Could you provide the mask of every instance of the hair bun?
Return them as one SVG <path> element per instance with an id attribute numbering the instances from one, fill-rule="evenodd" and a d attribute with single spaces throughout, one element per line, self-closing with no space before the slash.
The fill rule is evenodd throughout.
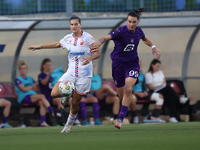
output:
<path id="1" fill-rule="evenodd" d="M 133 12 L 134 12 L 138 15 L 142 14 L 140 13 L 143 12 L 145 8 L 140 8 L 138 9 L 134 9 Z"/>

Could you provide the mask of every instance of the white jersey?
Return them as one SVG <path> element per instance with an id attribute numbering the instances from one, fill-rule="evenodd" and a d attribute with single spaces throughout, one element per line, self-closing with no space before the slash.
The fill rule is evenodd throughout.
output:
<path id="1" fill-rule="evenodd" d="M 73 33 L 67 35 L 62 39 L 60 41 L 60 46 L 64 49 L 65 47 L 68 51 L 68 59 L 69 63 L 68 64 L 68 68 L 67 72 L 71 75 L 77 77 L 92 77 L 93 71 L 93 67 L 92 62 L 86 65 L 82 65 L 83 62 L 82 61 L 83 57 L 88 57 L 92 55 L 95 50 L 92 50 L 89 48 L 90 44 L 95 42 L 94 38 L 88 33 L 83 31 L 82 35 L 78 37 L 74 37 L 73 34 Z"/>

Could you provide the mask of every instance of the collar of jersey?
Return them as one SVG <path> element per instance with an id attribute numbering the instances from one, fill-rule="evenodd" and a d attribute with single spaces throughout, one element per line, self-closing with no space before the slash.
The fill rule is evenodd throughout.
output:
<path id="1" fill-rule="evenodd" d="M 134 32 L 131 32 L 128 28 L 127 24 L 126 27 L 128 31 L 130 34 L 134 34 L 135 33 L 136 29 L 135 30 Z"/>
<path id="2" fill-rule="evenodd" d="M 78 38 L 82 36 L 83 35 L 83 31 L 80 32 L 82 32 L 80 36 L 76 37 L 72 34 L 72 35 L 74 38 Z"/>

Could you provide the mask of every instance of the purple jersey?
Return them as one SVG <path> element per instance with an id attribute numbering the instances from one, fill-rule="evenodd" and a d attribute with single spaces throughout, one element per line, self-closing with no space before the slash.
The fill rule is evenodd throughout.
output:
<path id="1" fill-rule="evenodd" d="M 136 27 L 135 32 L 131 32 L 128 28 L 126 24 L 125 26 L 123 26 L 118 29 L 110 34 L 115 45 L 114 49 L 110 56 L 111 56 L 112 61 L 116 60 L 126 62 L 128 61 L 137 62 L 139 61 L 137 50 L 137 47 L 139 43 L 140 39 L 144 39 L 145 37 L 145 35 L 140 27 Z"/>
<path id="2" fill-rule="evenodd" d="M 52 99 L 51 94 L 51 93 L 53 86 L 52 81 L 53 83 L 53 78 L 50 76 L 48 81 L 46 85 L 45 86 L 40 82 L 43 80 L 47 77 L 47 74 L 42 72 L 42 73 L 38 75 L 38 80 L 40 88 L 42 94 L 44 94 L 47 99 L 50 100 Z"/>

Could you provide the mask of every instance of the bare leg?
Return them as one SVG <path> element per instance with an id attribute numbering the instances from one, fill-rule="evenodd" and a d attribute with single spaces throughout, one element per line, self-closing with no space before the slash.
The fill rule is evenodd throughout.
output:
<path id="1" fill-rule="evenodd" d="M 53 88 L 51 94 L 51 96 L 55 98 L 58 97 L 64 97 L 59 91 L 58 89 L 59 83 L 58 81 Z"/>
<path id="2" fill-rule="evenodd" d="M 102 85 L 102 87 L 95 92 L 97 96 L 99 99 L 103 99 L 106 93 L 110 96 L 116 96 L 117 94 L 111 87 L 105 84 L 106 85 Z"/>
<path id="3" fill-rule="evenodd" d="M 106 99 L 106 103 L 109 104 L 113 104 L 113 114 L 118 114 L 119 113 L 120 101 L 118 97 L 116 96 L 107 96 Z"/>
<path id="4" fill-rule="evenodd" d="M 135 111 L 136 109 L 136 103 L 137 99 L 136 99 L 135 95 L 132 94 L 133 98 L 131 100 L 130 107 L 131 111 Z"/>
<path id="5" fill-rule="evenodd" d="M 46 113 L 46 109 L 42 102 L 43 101 L 38 101 L 37 104 L 40 108 L 40 115 L 43 115 L 43 117 Z"/>
<path id="6" fill-rule="evenodd" d="M 138 79 L 129 77 L 127 78 L 126 78 L 125 82 L 124 93 L 122 102 L 122 105 L 129 107 L 130 103 L 133 98 L 132 93 L 133 86 L 134 86 L 137 80 Z M 123 93 L 123 92 L 120 91 L 120 93 Z M 120 90 L 122 90 L 121 88 Z"/>
<path id="7" fill-rule="evenodd" d="M 33 94 L 32 96 L 31 94 L 31 99 L 32 103 L 38 103 L 36 102 L 42 101 L 46 108 L 50 106 L 49 102 L 48 101 L 43 94 Z"/>
<path id="8" fill-rule="evenodd" d="M 57 106 L 58 109 L 62 108 L 63 109 L 64 109 L 63 105 L 61 103 L 61 98 L 53 98 L 53 104 Z"/>
<path id="9" fill-rule="evenodd" d="M 80 95 L 75 91 L 73 95 L 73 98 L 72 98 L 70 110 L 72 114 L 77 114 L 79 110 L 79 104 L 81 100 L 82 96 L 83 95 Z"/>
<path id="10" fill-rule="evenodd" d="M 0 98 L 0 107 L 4 107 L 3 114 L 5 116 L 9 116 L 11 105 L 10 101 L 7 100 L 2 98 L 1 100 Z"/>

